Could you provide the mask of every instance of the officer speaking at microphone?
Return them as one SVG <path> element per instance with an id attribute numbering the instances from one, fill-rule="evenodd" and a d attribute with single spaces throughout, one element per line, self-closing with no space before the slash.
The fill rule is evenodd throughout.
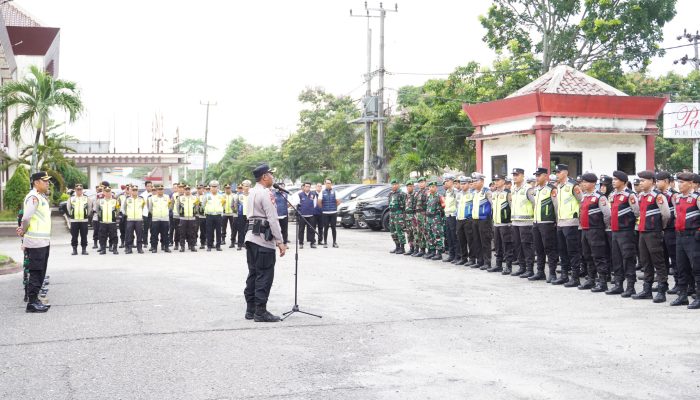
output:
<path id="1" fill-rule="evenodd" d="M 249 273 L 247 278 L 244 293 L 247 305 L 245 316 L 248 320 L 252 319 L 257 322 L 279 322 L 281 318 L 267 311 L 266 307 L 269 295 L 274 278 L 274 268 L 276 260 L 275 247 L 279 249 L 280 257 L 284 257 L 286 249 L 277 217 L 277 212 L 275 202 L 275 196 L 270 189 L 273 184 L 273 174 L 275 170 L 269 168 L 268 164 L 263 164 L 252 170 L 257 183 L 249 193 L 247 200 L 248 222 L 245 240 Z"/>

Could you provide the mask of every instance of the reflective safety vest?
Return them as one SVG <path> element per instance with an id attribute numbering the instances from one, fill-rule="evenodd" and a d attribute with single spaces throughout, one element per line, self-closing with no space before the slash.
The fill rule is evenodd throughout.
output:
<path id="1" fill-rule="evenodd" d="M 615 232 L 622 231 L 629 231 L 634 230 L 636 222 L 636 218 L 630 204 L 630 197 L 634 194 L 627 189 L 626 189 L 620 193 L 615 192 L 609 197 L 611 212 L 611 231 Z"/>
<path id="2" fill-rule="evenodd" d="M 473 194 L 471 190 L 466 190 L 468 191 L 462 193 L 459 199 L 457 207 L 457 219 L 459 220 L 472 219 L 472 208 Z"/>
<path id="3" fill-rule="evenodd" d="M 248 217 L 248 209 L 247 211 L 248 203 L 248 195 L 246 194 L 241 193 L 239 196 L 239 215 Z"/>
<path id="4" fill-rule="evenodd" d="M 223 211 L 224 215 L 232 215 L 237 212 L 237 209 L 234 210 L 234 205 L 236 205 L 236 203 L 237 195 L 233 193 L 229 194 L 224 194 L 223 196 L 225 200 L 224 208 Z"/>
<path id="5" fill-rule="evenodd" d="M 139 197 L 135 198 L 131 197 L 128 197 L 123 204 L 123 209 L 122 211 L 127 218 L 127 220 L 139 221 L 143 219 L 143 208 L 145 201 L 143 198 Z"/>
<path id="6" fill-rule="evenodd" d="M 89 202 L 88 197 L 83 195 L 84 196 L 74 196 L 70 198 L 71 209 L 71 213 L 70 217 L 75 221 L 87 221 L 88 209 L 88 204 Z"/>
<path id="7" fill-rule="evenodd" d="M 580 206 L 578 199 L 574 196 L 574 186 L 571 182 L 567 182 L 557 190 L 556 199 L 558 203 L 558 220 L 579 218 Z"/>
<path id="8" fill-rule="evenodd" d="M 109 199 L 104 199 L 99 200 L 98 214 L 99 222 L 104 223 L 111 223 L 115 222 L 116 218 L 116 214 L 117 200 L 113 198 Z"/>
<path id="9" fill-rule="evenodd" d="M 640 196 L 639 201 L 640 212 L 638 230 L 640 232 L 663 231 L 661 212 L 657 202 L 662 200 L 665 196 L 656 190 L 652 190 L 651 192 Z"/>
<path id="10" fill-rule="evenodd" d="M 178 198 L 178 210 L 180 217 L 189 219 L 194 218 L 195 214 L 195 204 L 198 200 L 196 197 L 188 195 L 183 195 Z"/>
<path id="11" fill-rule="evenodd" d="M 534 209 L 532 203 L 528 197 L 527 194 L 529 187 L 524 185 L 519 188 L 513 187 L 513 190 L 511 194 L 512 220 L 514 222 L 532 222 L 534 218 Z"/>
<path id="12" fill-rule="evenodd" d="M 124 213 L 124 205 L 126 200 L 128 196 L 124 195 L 126 194 L 122 194 L 117 197 L 117 202 L 119 205 L 119 211 L 120 213 Z"/>
<path id="13" fill-rule="evenodd" d="M 447 190 L 444 197 L 445 205 L 444 209 L 444 213 L 448 216 L 454 216 L 456 212 L 457 207 L 456 198 L 456 193 L 454 187 L 453 189 Z"/>
<path id="14" fill-rule="evenodd" d="M 550 185 L 545 185 L 544 187 L 536 189 L 535 192 L 534 220 L 536 223 L 551 222 L 557 221 L 554 210 L 554 204 L 552 198 L 552 191 L 555 189 Z"/>
<path id="15" fill-rule="evenodd" d="M 30 220 L 24 236 L 29 238 L 49 240 L 50 239 L 51 231 L 51 222 L 50 207 L 48 202 L 45 197 L 33 189 L 26 197 L 23 204 L 25 204 L 30 197 L 35 197 L 38 201 L 35 211 Z"/>
<path id="16" fill-rule="evenodd" d="M 494 201 L 493 216 L 493 220 L 495 224 L 506 224 L 511 222 L 511 209 L 510 204 L 508 201 L 508 191 L 505 190 L 494 193 Z"/>
<path id="17" fill-rule="evenodd" d="M 604 217 L 599 204 L 601 196 L 601 194 L 596 192 L 592 194 L 588 194 L 582 198 L 580 206 L 580 220 L 579 220 L 581 229 L 585 230 L 594 229 L 605 229 Z"/>
<path id="18" fill-rule="evenodd" d="M 223 206 L 224 200 L 221 195 L 216 194 L 212 194 L 210 193 L 206 195 L 205 214 L 212 215 L 221 215 L 223 212 Z"/>
<path id="19" fill-rule="evenodd" d="M 150 198 L 152 206 L 152 219 L 155 221 L 169 221 L 169 206 L 170 198 L 166 197 L 153 196 Z"/>
<path id="20" fill-rule="evenodd" d="M 172 194 L 172 204 L 177 204 L 177 201 L 180 196 L 181 195 L 177 192 L 176 192 Z M 174 217 L 178 217 L 179 216 L 179 212 L 177 208 L 178 207 L 173 207 L 173 215 Z"/>
<path id="21" fill-rule="evenodd" d="M 698 205 L 698 194 L 693 193 L 686 196 L 680 194 L 675 196 L 675 209 L 676 213 L 675 230 L 677 231 L 700 230 L 700 211 Z"/>
<path id="22" fill-rule="evenodd" d="M 472 219 L 477 220 L 483 220 L 490 219 L 492 215 L 491 204 L 486 197 L 488 190 L 489 189 L 483 188 L 481 190 L 475 191 L 473 195 L 472 208 Z"/>

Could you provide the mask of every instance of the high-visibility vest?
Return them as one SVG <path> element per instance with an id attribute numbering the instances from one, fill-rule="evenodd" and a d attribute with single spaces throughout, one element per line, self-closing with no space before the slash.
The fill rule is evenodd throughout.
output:
<path id="1" fill-rule="evenodd" d="M 513 222 L 532 222 L 534 218 L 534 208 L 527 194 L 529 187 L 525 185 L 519 188 L 514 187 L 511 195 L 512 219 Z"/>
<path id="2" fill-rule="evenodd" d="M 494 193 L 495 195 L 493 213 L 493 220 L 495 224 L 505 224 L 511 222 L 511 213 L 510 204 L 508 201 L 508 192 L 504 190 Z"/>
<path id="3" fill-rule="evenodd" d="M 194 211 L 195 202 L 197 201 L 197 198 L 189 195 L 183 195 L 178 198 L 179 215 L 184 218 L 193 218 L 195 214 Z"/>
<path id="4" fill-rule="evenodd" d="M 71 218 L 76 221 L 86 221 L 88 212 L 87 211 L 89 201 L 87 196 L 74 196 L 70 198 L 71 210 Z"/>
<path id="5" fill-rule="evenodd" d="M 178 192 L 174 192 L 172 195 L 172 204 L 178 204 L 178 202 L 177 201 L 180 196 L 180 194 Z M 173 216 L 175 217 L 179 216 L 179 212 L 178 207 L 173 207 Z"/>
<path id="6" fill-rule="evenodd" d="M 491 204 L 486 197 L 487 189 L 483 187 L 482 189 L 474 192 L 473 197 L 472 219 L 477 220 L 485 220 L 491 218 Z"/>
<path id="7" fill-rule="evenodd" d="M 457 219 L 460 220 L 471 219 L 471 213 L 472 207 L 471 209 L 473 198 L 473 194 L 471 190 L 467 190 L 461 194 L 458 204 L 457 209 Z"/>
<path id="8" fill-rule="evenodd" d="M 224 200 L 221 196 L 217 194 L 213 194 L 209 193 L 206 198 L 205 214 L 214 215 L 218 215 L 222 214 L 223 210 L 223 204 Z"/>
<path id="9" fill-rule="evenodd" d="M 159 221 L 169 220 L 169 205 L 170 199 L 167 197 L 153 196 L 150 198 L 152 205 L 152 216 L 153 220 L 161 220 Z"/>
<path id="10" fill-rule="evenodd" d="M 134 198 L 129 196 L 125 201 L 123 210 L 122 212 L 127 216 L 127 220 L 131 220 L 138 221 L 143 219 L 143 211 L 144 199 L 140 197 Z"/>
<path id="11" fill-rule="evenodd" d="M 556 200 L 558 203 L 558 220 L 578 218 L 580 207 L 579 201 L 574 194 L 574 186 L 571 182 L 567 182 L 557 190 Z"/>
<path id="12" fill-rule="evenodd" d="M 536 189 L 534 215 L 534 221 L 538 223 L 545 222 L 552 222 L 556 221 L 556 216 L 554 210 L 554 206 L 552 198 L 552 193 L 553 187 L 546 185 L 544 187 Z"/>
<path id="13" fill-rule="evenodd" d="M 27 237 L 37 239 L 50 239 L 51 231 L 51 222 L 50 207 L 48 202 L 44 196 L 40 194 L 35 190 L 31 190 L 25 198 L 24 203 L 32 196 L 38 200 L 35 211 L 31 218 L 24 236 Z"/>
<path id="14" fill-rule="evenodd" d="M 115 213 L 117 204 L 117 200 L 113 198 L 109 199 L 101 199 L 99 202 L 99 208 L 100 212 L 99 217 L 101 223 L 110 223 L 114 222 L 116 217 Z"/>
<path id="15" fill-rule="evenodd" d="M 236 202 L 237 195 L 233 193 L 229 194 L 224 194 L 223 196 L 225 200 L 225 203 L 223 213 L 226 215 L 232 215 L 237 212 L 237 208 L 235 211 L 233 207 Z"/>
<path id="16" fill-rule="evenodd" d="M 445 204 L 444 211 L 446 215 L 450 215 L 454 216 L 456 212 L 457 203 L 456 202 L 456 193 L 454 187 L 453 189 L 447 190 L 444 197 Z"/>
<path id="17" fill-rule="evenodd" d="M 241 193 L 239 196 L 239 207 L 241 211 L 241 215 L 247 217 L 248 215 L 248 209 L 247 211 L 248 202 L 247 200 L 249 195 Z"/>
<path id="18" fill-rule="evenodd" d="M 122 213 L 124 213 L 124 205 L 128 196 L 124 194 L 122 194 L 117 197 L 117 201 L 119 205 L 120 211 Z"/>

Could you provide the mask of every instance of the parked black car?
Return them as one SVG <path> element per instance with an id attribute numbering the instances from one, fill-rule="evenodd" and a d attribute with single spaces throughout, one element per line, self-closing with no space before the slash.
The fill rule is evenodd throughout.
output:
<path id="1" fill-rule="evenodd" d="M 358 226 L 362 228 L 368 228 L 375 230 L 388 229 L 388 197 L 391 190 L 391 186 L 383 186 L 367 193 L 358 200 L 353 214 L 353 218 Z M 386 218 L 386 223 L 382 222 Z"/>
<path id="2" fill-rule="evenodd" d="M 347 188 L 341 192 L 338 193 L 341 204 L 338 208 L 338 223 L 345 228 L 350 228 L 356 225 L 353 214 L 356 205 L 359 198 L 361 198 L 378 188 L 386 188 L 387 186 L 383 184 L 358 184 Z"/>

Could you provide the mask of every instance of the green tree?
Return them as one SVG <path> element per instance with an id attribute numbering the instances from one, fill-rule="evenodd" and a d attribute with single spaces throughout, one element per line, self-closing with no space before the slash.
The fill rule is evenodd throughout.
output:
<path id="1" fill-rule="evenodd" d="M 10 133 L 13 140 L 19 143 L 21 139 L 21 128 L 27 127 L 36 131 L 33 147 L 31 167 L 32 172 L 37 171 L 37 151 L 41 137 L 46 134 L 52 110 L 57 109 L 65 111 L 68 115 L 70 122 L 74 122 L 83 109 L 82 103 L 75 83 L 68 81 L 53 78 L 50 74 L 42 71 L 35 66 L 30 66 L 30 76 L 20 81 L 11 81 L 4 84 L 0 87 L 0 113 L 4 114 L 14 107 L 19 107 L 18 114 L 12 124 Z"/>
<path id="2" fill-rule="evenodd" d="M 493 0 L 493 4 L 489 9 L 486 16 L 480 16 L 479 20 L 487 32 L 483 39 L 490 48 L 499 51 L 506 49 L 515 55 L 534 54 L 541 56 L 542 73 L 559 64 L 569 65 L 579 70 L 586 70 L 597 62 L 604 61 L 644 69 L 653 57 L 663 53 L 658 44 L 663 40 L 663 26 L 675 16 L 676 0 Z"/>
<path id="3" fill-rule="evenodd" d="M 29 175 L 25 166 L 18 166 L 12 176 L 7 183 L 4 195 L 4 205 L 6 210 L 10 210 L 17 212 L 22 208 L 23 204 L 24 198 L 30 189 L 29 180 Z"/>

